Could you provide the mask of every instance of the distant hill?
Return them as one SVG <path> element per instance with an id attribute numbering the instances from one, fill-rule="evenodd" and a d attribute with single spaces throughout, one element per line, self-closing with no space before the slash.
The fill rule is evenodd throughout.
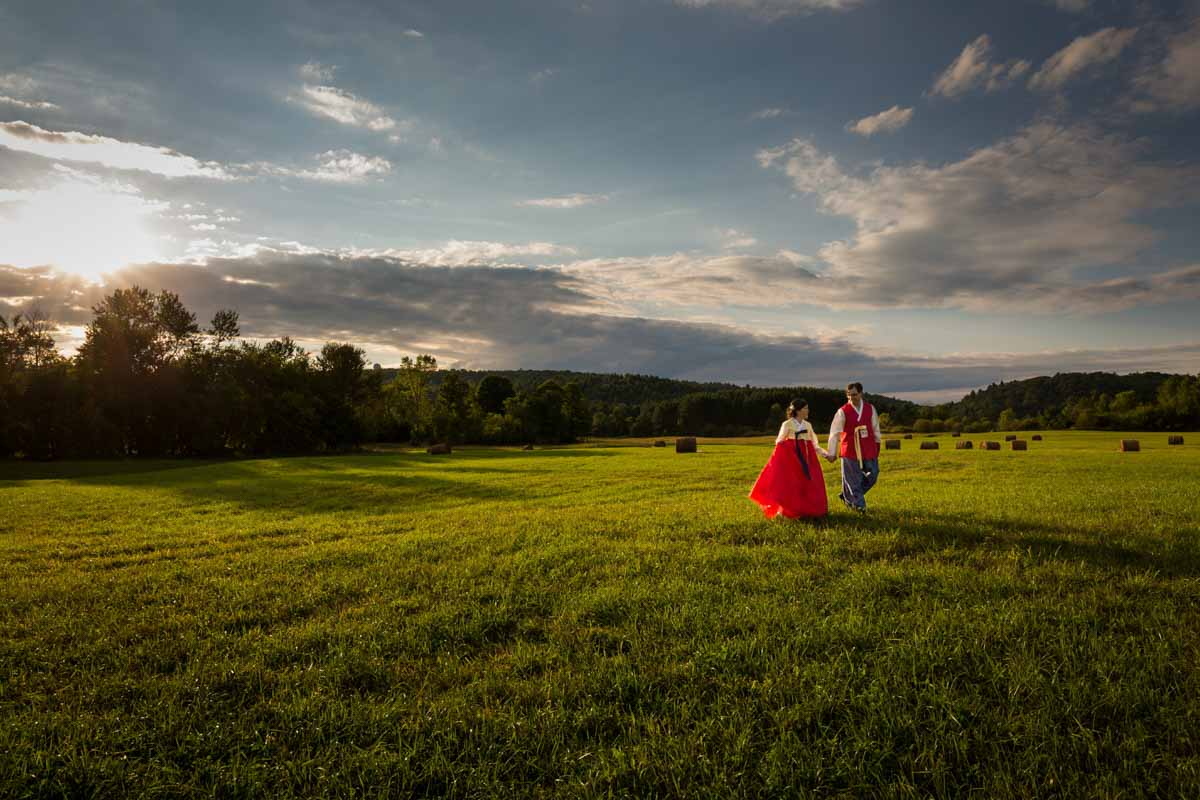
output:
<path id="1" fill-rule="evenodd" d="M 575 383 L 597 411 L 624 406 L 629 416 L 636 416 L 640 410 L 650 414 L 654 406 L 663 406 L 661 413 L 675 419 L 680 404 L 685 402 L 693 409 L 704 408 L 688 432 L 719 431 L 725 434 L 772 428 L 769 420 L 782 419 L 781 411 L 772 406 L 785 407 L 792 398 L 802 397 L 809 401 L 814 424 L 827 424 L 838 407 L 845 402 L 843 389 L 815 387 L 755 387 L 724 382 L 700 382 L 624 373 L 597 373 L 562 370 L 439 370 L 431 376 L 430 384 L 436 388 L 447 374 L 454 373 L 471 384 L 478 384 L 485 376 L 494 375 L 507 377 L 518 391 L 530 391 L 550 379 L 560 384 Z M 869 399 L 880 413 L 889 413 L 897 423 L 910 424 L 919 414 L 921 407 L 914 403 L 882 395 L 869 394 Z M 396 369 L 384 369 L 383 374 L 388 381 L 397 373 Z"/>
<path id="2" fill-rule="evenodd" d="M 1110 401 L 1123 392 L 1132 392 L 1137 404 L 1153 403 L 1156 399 L 1159 387 L 1174 375 L 1157 372 L 1134 373 L 1125 375 L 1102 372 L 1085 373 L 1064 373 L 993 384 L 984 389 L 972 392 L 961 400 L 944 406 L 949 416 L 971 419 L 997 419 L 1004 410 L 1011 409 L 1017 417 L 1055 416 L 1082 400 L 1097 400 L 1106 395 Z"/>

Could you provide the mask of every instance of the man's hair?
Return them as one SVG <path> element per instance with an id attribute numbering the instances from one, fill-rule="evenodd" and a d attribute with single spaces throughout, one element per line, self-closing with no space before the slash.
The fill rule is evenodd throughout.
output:
<path id="1" fill-rule="evenodd" d="M 863 385 L 859 382 L 854 382 L 847 384 L 846 389 L 847 392 L 854 390 L 861 394 L 863 393 Z"/>

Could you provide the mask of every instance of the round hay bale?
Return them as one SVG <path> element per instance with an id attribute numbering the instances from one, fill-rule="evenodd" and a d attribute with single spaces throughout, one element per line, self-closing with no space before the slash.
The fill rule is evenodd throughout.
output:
<path id="1" fill-rule="evenodd" d="M 951 436 L 956 438 L 961 437 L 961 432 L 955 431 L 956 432 L 952 432 Z"/>
<path id="2" fill-rule="evenodd" d="M 901 449 L 901 441 L 897 439 L 886 439 L 885 442 L 885 449 L 892 450 L 897 450 Z"/>
<path id="3" fill-rule="evenodd" d="M 1140 440 L 1124 439 L 1120 443 L 1120 452 L 1140 452 Z"/>
<path id="4" fill-rule="evenodd" d="M 912 439 L 913 437 L 912 433 L 908 433 L 903 435 L 904 440 L 905 439 Z"/>
<path id="5" fill-rule="evenodd" d="M 1004 437 L 1005 442 L 1010 442 L 1016 440 L 1018 437 L 1014 434 L 1009 434 Z"/>
<path id="6" fill-rule="evenodd" d="M 527 444 L 521 448 L 524 451 L 533 451 L 535 446 L 531 444 Z"/>
<path id="7" fill-rule="evenodd" d="M 973 449 L 973 442 L 969 440 L 963 440 L 955 443 L 955 448 L 961 450 L 968 450 Z"/>
<path id="8" fill-rule="evenodd" d="M 657 440 L 653 442 L 653 447 L 666 447 L 666 440 Z"/>
<path id="9" fill-rule="evenodd" d="M 980 444 L 980 450 L 997 451 L 1001 450 L 1001 443 L 997 441 L 982 441 Z"/>
<path id="10" fill-rule="evenodd" d="M 1024 440 L 1016 439 L 1010 443 L 1012 451 L 1027 451 L 1028 447 L 1028 443 Z"/>
<path id="11" fill-rule="evenodd" d="M 1184 445 L 1184 437 L 1181 435 L 1170 435 L 1168 438 L 1168 445 Z"/>
<path id="12" fill-rule="evenodd" d="M 935 450 L 939 449 L 939 443 L 935 441 L 921 441 L 919 449 L 924 450 Z"/>
<path id="13" fill-rule="evenodd" d="M 1042 435 L 1038 434 L 1035 434 L 1030 438 L 1034 441 L 1042 441 L 1043 439 Z"/>
<path id="14" fill-rule="evenodd" d="M 451 454 L 452 450 L 450 445 L 447 443 L 432 444 L 426 449 L 426 453 L 432 455 L 446 455 Z"/>
<path id="15" fill-rule="evenodd" d="M 697 453 L 697 441 L 695 437 L 680 437 L 675 440 L 676 453 Z"/>

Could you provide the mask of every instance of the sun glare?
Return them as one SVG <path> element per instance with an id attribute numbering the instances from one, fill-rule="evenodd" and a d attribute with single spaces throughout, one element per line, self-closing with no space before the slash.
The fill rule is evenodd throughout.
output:
<path id="1" fill-rule="evenodd" d="M 22 267 L 49 265 L 94 281 L 130 264 L 164 258 L 161 239 L 152 231 L 149 223 L 167 204 L 146 199 L 130 187 L 71 176 L 49 187 L 25 193 L 0 205 L 0 262 Z"/>

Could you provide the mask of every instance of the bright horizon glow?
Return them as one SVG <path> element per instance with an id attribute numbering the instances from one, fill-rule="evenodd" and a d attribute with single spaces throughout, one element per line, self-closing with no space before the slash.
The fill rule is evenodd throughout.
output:
<path id="1" fill-rule="evenodd" d="M 22 199 L 0 204 L 0 241 L 4 242 L 3 261 L 19 267 L 49 266 L 99 283 L 104 274 L 114 272 L 132 263 L 155 261 L 166 257 L 161 238 L 151 230 L 150 221 L 169 204 L 148 200 L 132 188 L 71 175 L 48 187 L 27 192 Z"/>

